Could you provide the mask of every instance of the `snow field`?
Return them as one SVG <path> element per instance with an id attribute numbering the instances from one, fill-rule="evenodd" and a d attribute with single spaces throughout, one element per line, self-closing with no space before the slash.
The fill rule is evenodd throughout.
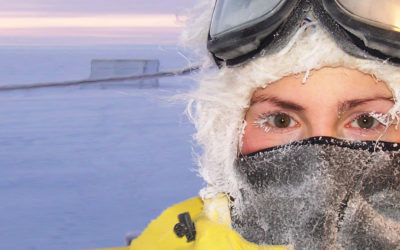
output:
<path id="1" fill-rule="evenodd" d="M 195 85 L 189 77 L 173 77 L 160 80 L 160 89 L 141 89 L 133 87 L 101 89 L 96 87 L 84 88 L 76 87 L 0 92 L 0 221 L 0 244 L 2 249 L 85 249 L 123 246 L 125 234 L 129 232 L 138 233 L 164 209 L 173 204 L 196 195 L 203 183 L 193 170 L 195 166 L 192 156 L 191 135 L 195 130 L 183 114 L 185 103 L 168 103 L 168 97 L 187 91 Z M 90 68 L 86 61 L 102 49 L 71 51 L 72 55 L 63 53 L 55 60 L 57 52 L 53 49 L 35 52 L 36 58 L 23 62 L 26 67 L 18 68 L 25 57 L 32 54 L 32 49 L 25 53 L 17 50 L 0 48 L 6 56 L 0 61 L 0 65 L 14 67 L 15 71 L 8 74 L 4 68 L 0 69 L 1 82 L 20 84 L 44 81 L 81 79 L 88 76 Z M 161 69 L 170 68 L 164 64 L 167 60 L 173 68 L 186 65 L 186 61 L 173 50 L 161 55 Z M 116 48 L 107 52 L 107 56 L 118 58 L 123 49 Z M 154 53 L 151 47 L 146 52 L 141 46 L 124 54 L 142 51 L 143 55 Z M 45 58 L 54 58 L 53 63 Z M 77 58 L 81 52 L 81 61 Z"/>

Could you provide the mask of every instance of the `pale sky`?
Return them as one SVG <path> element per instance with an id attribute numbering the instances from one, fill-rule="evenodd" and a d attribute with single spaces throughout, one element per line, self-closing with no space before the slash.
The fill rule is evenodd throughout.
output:
<path id="1" fill-rule="evenodd" d="M 182 24 L 176 20 L 178 15 L 184 15 L 184 10 L 194 5 L 198 0 L 68 0 L 0 0 L 0 45 L 81 45 L 104 44 L 149 44 L 153 43 L 160 44 L 176 43 L 181 29 Z"/>

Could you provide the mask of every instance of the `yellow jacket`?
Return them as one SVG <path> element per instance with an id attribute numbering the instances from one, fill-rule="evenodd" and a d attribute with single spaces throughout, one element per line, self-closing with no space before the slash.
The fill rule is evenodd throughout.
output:
<path id="1" fill-rule="evenodd" d="M 262 246 L 251 243 L 242 238 L 239 234 L 231 229 L 231 225 L 228 201 L 226 195 L 221 195 L 203 202 L 199 197 L 192 198 L 169 208 L 162 213 L 157 219 L 152 221 L 137 239 L 133 240 L 130 246 L 119 248 L 113 248 L 108 250 L 149 250 L 166 249 L 194 250 L 205 249 L 209 250 L 218 249 L 232 249 L 265 250 L 276 250 L 291 249 L 290 247 L 280 246 Z M 174 231 L 174 227 L 178 222 L 178 215 L 185 212 L 189 212 L 191 217 L 194 222 L 196 231 L 195 241 L 187 242 L 186 237 L 179 238 Z"/>

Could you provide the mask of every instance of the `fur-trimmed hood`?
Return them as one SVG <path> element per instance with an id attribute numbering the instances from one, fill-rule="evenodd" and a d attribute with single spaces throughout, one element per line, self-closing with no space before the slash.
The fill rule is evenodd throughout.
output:
<path id="1" fill-rule="evenodd" d="M 203 198 L 210 197 L 220 192 L 229 193 L 232 197 L 236 197 L 238 190 L 237 182 L 233 169 L 235 161 L 240 151 L 242 134 L 246 125 L 244 118 L 250 103 L 251 96 L 257 88 L 263 88 L 286 76 L 304 73 L 303 83 L 307 83 L 307 78 L 313 70 L 325 67 L 345 67 L 358 70 L 364 73 L 373 75 L 376 80 L 385 82 L 392 91 L 395 104 L 386 117 L 380 121 L 392 121 L 396 119 L 400 110 L 400 68 L 381 61 L 362 59 L 346 54 L 320 25 L 317 21 L 313 22 L 300 28 L 293 36 L 290 41 L 283 49 L 272 54 L 258 57 L 241 66 L 232 68 L 223 67 L 215 70 L 206 70 L 200 75 L 198 89 L 189 94 L 190 100 L 188 108 L 190 116 L 197 130 L 194 138 L 203 150 L 198 160 L 200 174 L 209 185 L 200 192 Z M 202 55 L 206 55 L 206 42 L 208 29 L 211 18 L 214 0 L 207 0 L 196 9 L 202 11 L 196 18 L 188 20 L 189 26 L 183 34 L 184 40 L 188 43 L 196 45 Z M 202 57 L 204 67 L 209 67 L 212 61 L 211 57 Z"/>

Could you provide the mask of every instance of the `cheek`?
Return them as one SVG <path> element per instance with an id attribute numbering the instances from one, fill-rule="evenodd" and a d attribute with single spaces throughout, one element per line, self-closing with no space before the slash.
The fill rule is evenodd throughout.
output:
<path id="1" fill-rule="evenodd" d="M 262 140 L 260 135 L 257 135 L 257 133 L 251 124 L 247 124 L 244 130 L 244 133 L 242 137 L 242 142 L 241 153 L 245 155 L 256 151 L 259 146 L 260 143 L 261 145 Z"/>
<path id="2" fill-rule="evenodd" d="M 395 142 L 399 143 L 400 141 L 400 125 L 396 130 L 396 126 L 395 125 L 391 125 L 393 126 L 390 126 L 381 138 L 382 141 Z"/>
<path id="3" fill-rule="evenodd" d="M 259 151 L 268 148 L 288 143 L 295 140 L 304 139 L 304 137 L 301 137 L 301 130 L 297 129 L 291 132 L 283 133 L 271 131 L 266 132 L 265 129 L 259 127 L 248 121 L 244 130 L 244 134 L 242 135 L 241 148 L 240 152 L 245 155 Z"/>
<path id="4" fill-rule="evenodd" d="M 248 122 L 244 130 L 244 133 L 242 137 L 242 146 L 240 152 L 245 155 L 248 154 L 259 151 L 264 149 L 282 144 L 284 144 L 284 141 L 278 140 L 274 139 L 275 136 L 271 136 L 270 134 L 266 133 L 264 129 L 258 127 L 253 124 Z"/>

